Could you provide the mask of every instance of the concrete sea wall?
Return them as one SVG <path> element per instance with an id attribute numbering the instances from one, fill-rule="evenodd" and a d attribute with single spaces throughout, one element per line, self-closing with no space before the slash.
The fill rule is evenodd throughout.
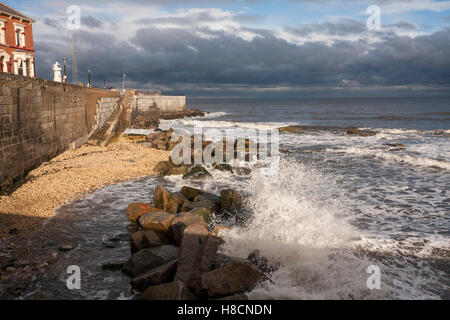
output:
<path id="1" fill-rule="evenodd" d="M 92 88 L 88 88 L 39 79 L 0 73 L 0 191 L 4 190 L 18 179 L 37 166 L 66 150 L 73 141 L 87 136 L 95 130 L 99 125 L 110 113 L 114 103 L 119 99 L 119 93 Z M 108 98 L 103 105 L 99 106 L 102 98 Z"/>

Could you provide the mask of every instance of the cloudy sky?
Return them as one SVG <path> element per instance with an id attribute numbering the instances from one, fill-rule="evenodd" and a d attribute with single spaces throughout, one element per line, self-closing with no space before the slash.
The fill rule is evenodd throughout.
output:
<path id="1" fill-rule="evenodd" d="M 272 95 L 295 96 L 313 94 L 355 94 L 417 93 L 450 94 L 450 1 L 426 0 L 286 0 L 276 1 L 254 0 L 111 0 L 107 1 L 93 0 L 70 1 L 62 0 L 6 0 L 5 2 L 37 20 L 34 29 L 38 77 L 51 78 L 51 65 L 65 57 L 69 60 L 69 79 L 71 79 L 72 51 L 72 33 L 76 36 L 80 81 L 87 81 L 87 68 L 92 67 L 95 86 L 103 86 L 104 81 L 114 86 L 121 86 L 122 74 L 126 73 L 127 87 L 144 88 L 197 95 Z M 77 4 L 81 9 L 81 30 L 67 29 L 67 7 Z M 379 6 L 381 13 L 381 26 L 377 31 L 367 27 L 369 16 L 366 9 L 371 5 Z"/>

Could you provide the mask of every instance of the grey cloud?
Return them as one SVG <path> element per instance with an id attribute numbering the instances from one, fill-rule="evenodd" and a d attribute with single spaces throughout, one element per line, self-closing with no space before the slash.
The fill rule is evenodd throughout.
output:
<path id="1" fill-rule="evenodd" d="M 367 31 L 366 23 L 353 19 L 346 18 L 342 18 L 334 22 L 330 21 L 319 23 L 304 24 L 296 27 L 288 27 L 285 29 L 289 32 L 299 36 L 308 36 L 314 33 L 321 33 L 336 36 L 341 36 L 353 34 L 359 34 Z"/>
<path id="2" fill-rule="evenodd" d="M 150 25 L 142 27 L 128 43 L 116 39 L 113 33 L 81 30 L 77 33 L 80 79 L 85 79 L 89 67 L 93 68 L 93 78 L 97 85 L 102 85 L 104 80 L 114 83 L 119 82 L 123 73 L 127 73 L 127 78 L 138 86 L 144 86 L 148 83 L 164 87 L 195 86 L 199 88 L 210 86 L 222 87 L 233 86 L 257 87 L 272 86 L 339 86 L 343 79 L 366 86 L 382 86 L 424 84 L 450 84 L 450 29 L 444 29 L 433 34 L 414 38 L 396 35 L 393 31 L 380 34 L 382 41 L 370 44 L 365 41 L 338 41 L 331 45 L 309 42 L 302 45 L 296 45 L 276 37 L 273 31 L 261 29 L 240 28 L 261 35 L 250 41 L 219 31 L 206 28 L 186 28 L 158 29 Z M 65 39 L 65 47 L 47 38 L 36 42 L 38 75 L 51 77 L 51 64 L 71 55 L 71 39 Z M 315 30 L 340 35 L 364 32 L 365 24 L 349 18 L 335 22 L 298 26 L 290 31 L 306 34 Z M 198 31 L 211 36 L 207 38 L 198 37 Z M 186 21 L 173 21 L 179 24 Z"/>
<path id="3" fill-rule="evenodd" d="M 86 26 L 92 28 L 98 28 L 102 26 L 103 24 L 103 22 L 99 20 L 92 16 L 82 16 L 81 19 L 81 23 Z"/>

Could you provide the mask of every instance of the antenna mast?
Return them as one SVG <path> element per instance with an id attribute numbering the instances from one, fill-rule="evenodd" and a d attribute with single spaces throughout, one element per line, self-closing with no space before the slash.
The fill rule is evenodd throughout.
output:
<path id="1" fill-rule="evenodd" d="M 73 69 L 74 67 L 73 74 L 73 81 L 75 85 L 78 83 L 78 75 L 77 58 L 76 47 L 75 34 L 72 35 L 73 49 Z"/>

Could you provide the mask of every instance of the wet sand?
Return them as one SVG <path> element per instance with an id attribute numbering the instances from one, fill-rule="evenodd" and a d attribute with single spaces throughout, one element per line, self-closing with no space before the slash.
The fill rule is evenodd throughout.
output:
<path id="1" fill-rule="evenodd" d="M 120 137 L 115 142 L 104 148 L 95 146 L 86 145 L 76 150 L 69 150 L 37 168 L 29 173 L 24 184 L 8 196 L 0 196 L 0 238 L 11 237 L 10 232 L 23 234 L 38 229 L 49 218 L 55 215 L 55 209 L 69 202 L 79 198 L 102 187 L 113 184 L 141 178 L 154 174 L 154 167 L 160 161 L 167 161 L 171 152 L 152 149 L 131 141 L 126 138 Z"/>

